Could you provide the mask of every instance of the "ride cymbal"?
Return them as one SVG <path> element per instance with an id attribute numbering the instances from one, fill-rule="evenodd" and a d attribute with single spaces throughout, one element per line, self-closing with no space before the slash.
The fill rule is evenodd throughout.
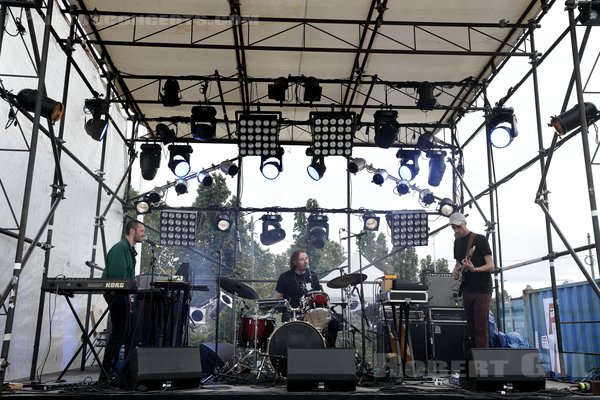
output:
<path id="1" fill-rule="evenodd" d="M 354 273 L 344 275 L 340 276 L 333 279 L 327 283 L 327 286 L 331 288 L 344 288 L 348 286 L 353 286 L 362 282 L 366 280 L 367 276 L 366 274 Z"/>

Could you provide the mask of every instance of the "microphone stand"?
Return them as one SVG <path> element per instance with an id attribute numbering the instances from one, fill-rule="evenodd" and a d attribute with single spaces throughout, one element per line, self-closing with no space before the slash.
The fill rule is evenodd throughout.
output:
<path id="1" fill-rule="evenodd" d="M 361 277 L 360 284 L 359 293 L 361 308 L 361 340 L 362 350 L 361 354 L 362 358 L 361 362 L 360 367 L 361 372 L 367 372 L 362 369 L 366 367 L 366 341 L 365 324 L 366 312 L 364 302 L 364 288 L 362 276 L 363 273 L 361 240 L 365 232 L 360 233 L 352 236 L 357 237 L 357 244 L 359 252 L 359 273 Z"/>

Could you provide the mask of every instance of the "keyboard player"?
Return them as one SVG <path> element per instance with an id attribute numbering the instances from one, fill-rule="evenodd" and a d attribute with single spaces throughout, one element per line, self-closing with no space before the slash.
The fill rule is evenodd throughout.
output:
<path id="1" fill-rule="evenodd" d="M 127 294 L 116 292 L 108 292 L 103 295 L 109 307 L 111 327 L 106 345 L 102 364 L 108 376 L 101 372 L 99 381 L 112 381 L 116 383 L 120 380 L 122 374 L 117 367 L 117 363 L 121 346 L 125 344 L 125 358 L 129 349 L 126 340 L 128 325 L 128 311 L 129 303 Z M 134 279 L 137 252 L 135 249 L 135 245 L 144 241 L 145 237 L 145 227 L 140 221 L 132 220 L 125 225 L 125 238 L 116 243 L 108 252 L 102 279 Z"/>

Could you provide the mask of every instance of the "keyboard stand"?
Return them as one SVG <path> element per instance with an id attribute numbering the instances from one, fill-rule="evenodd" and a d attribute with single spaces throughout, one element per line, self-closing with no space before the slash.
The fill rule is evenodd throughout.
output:
<path id="1" fill-rule="evenodd" d="M 82 351 L 85 345 L 89 346 L 92 353 L 101 370 L 101 374 L 108 376 L 100 358 L 93 345 L 90 338 L 96 331 L 99 325 L 108 312 L 108 307 L 104 311 L 90 332 L 86 332 L 85 328 L 80 319 L 70 299 L 71 295 L 67 293 L 54 292 L 53 294 L 64 296 L 69 306 L 76 321 L 80 328 L 82 333 L 81 337 L 82 341 L 78 348 L 57 379 L 57 381 L 60 381 L 78 356 Z M 82 364 L 81 370 L 85 370 L 85 361 Z"/>

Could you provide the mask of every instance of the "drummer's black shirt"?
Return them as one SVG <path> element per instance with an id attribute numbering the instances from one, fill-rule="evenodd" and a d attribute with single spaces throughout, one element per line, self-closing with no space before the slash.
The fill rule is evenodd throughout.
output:
<path id="1" fill-rule="evenodd" d="M 305 274 L 300 275 L 291 270 L 288 270 L 279 276 L 275 290 L 283 295 L 283 298 L 288 299 L 291 308 L 299 308 L 301 297 L 306 295 L 308 291 L 317 290 L 322 290 L 322 287 L 319 282 L 316 274 L 309 270 L 307 270 Z M 310 290 L 308 287 L 310 284 Z"/>

